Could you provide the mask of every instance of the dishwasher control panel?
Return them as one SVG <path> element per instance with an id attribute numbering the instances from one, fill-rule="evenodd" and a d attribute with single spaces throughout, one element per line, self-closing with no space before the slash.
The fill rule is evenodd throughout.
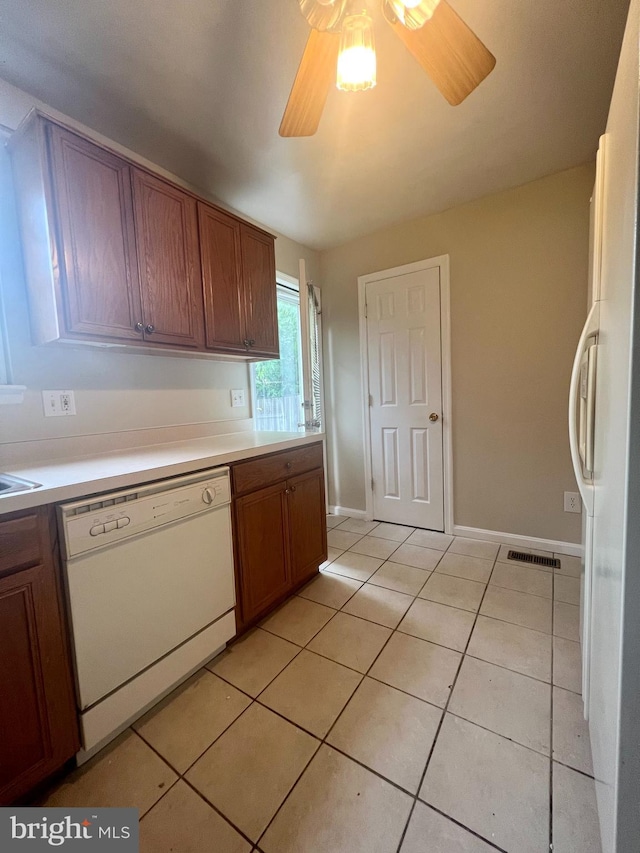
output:
<path id="1" fill-rule="evenodd" d="M 95 498 L 59 506 L 59 516 L 63 531 L 63 539 L 68 559 L 96 548 L 104 546 L 195 514 L 212 510 L 230 504 L 230 489 L 229 468 L 223 468 L 177 478 Z"/>

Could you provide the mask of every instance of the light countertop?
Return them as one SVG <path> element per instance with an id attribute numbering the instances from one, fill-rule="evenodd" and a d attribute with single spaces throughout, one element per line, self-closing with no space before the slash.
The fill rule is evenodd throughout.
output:
<path id="1" fill-rule="evenodd" d="M 42 484 L 38 489 L 0 496 L 0 514 L 47 504 L 59 502 L 184 474 L 323 440 L 324 435 L 320 433 L 240 432 L 153 445 L 47 462 L 37 462 L 31 467 L 23 466 L 6 469 L 1 472 Z"/>

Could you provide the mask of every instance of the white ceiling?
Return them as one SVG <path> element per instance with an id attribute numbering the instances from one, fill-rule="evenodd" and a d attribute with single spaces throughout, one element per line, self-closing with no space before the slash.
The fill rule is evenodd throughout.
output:
<path id="1" fill-rule="evenodd" d="M 215 195 L 224 203 L 311 247 L 333 246 L 386 225 L 436 211 L 588 161 L 594 154 L 604 125 L 629 0 L 449 0 L 497 57 L 496 70 L 460 107 L 449 106 L 382 19 L 377 0 L 368 0 L 375 17 L 378 54 L 378 86 L 371 92 L 350 94 L 331 91 L 318 134 L 308 139 L 284 140 L 277 130 L 309 29 L 293 0 L 0 0 L 0 77 Z"/>

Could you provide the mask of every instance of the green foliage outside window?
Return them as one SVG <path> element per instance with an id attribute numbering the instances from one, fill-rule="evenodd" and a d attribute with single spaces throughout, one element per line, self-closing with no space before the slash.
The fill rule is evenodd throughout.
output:
<path id="1" fill-rule="evenodd" d="M 298 306 L 284 299 L 279 299 L 277 304 L 280 351 L 280 359 L 258 363 L 255 367 L 255 380 L 257 398 L 278 398 L 297 395 L 300 391 L 299 382 L 299 310 Z"/>

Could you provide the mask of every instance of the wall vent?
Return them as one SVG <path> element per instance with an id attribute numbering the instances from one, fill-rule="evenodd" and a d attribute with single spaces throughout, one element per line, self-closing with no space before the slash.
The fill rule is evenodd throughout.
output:
<path id="1" fill-rule="evenodd" d="M 558 569 L 561 567 L 561 563 L 560 559 L 522 552 L 513 550 L 509 550 L 507 559 L 516 561 L 529 563 L 535 565 Z"/>

